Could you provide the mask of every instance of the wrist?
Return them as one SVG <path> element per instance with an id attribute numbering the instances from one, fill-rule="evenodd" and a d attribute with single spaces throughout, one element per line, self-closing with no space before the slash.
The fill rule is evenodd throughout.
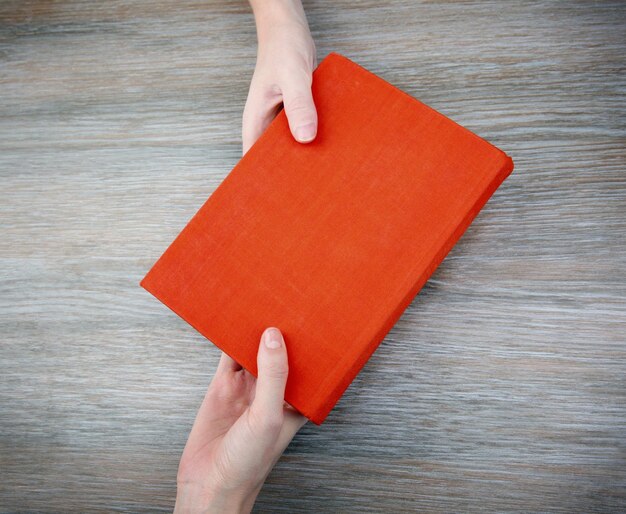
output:
<path id="1" fill-rule="evenodd" d="M 178 487 L 174 511 L 175 514 L 199 513 L 210 514 L 221 514 L 225 513 L 234 514 L 247 514 L 251 511 L 259 491 L 257 490 L 251 492 L 225 491 L 210 491 L 196 488 L 192 486 L 187 485 Z"/>
<path id="2" fill-rule="evenodd" d="M 257 31 L 257 35 L 260 43 L 274 30 L 279 26 L 299 25 L 309 31 L 308 24 L 305 13 L 300 0 L 250 0 L 255 20 Z"/>

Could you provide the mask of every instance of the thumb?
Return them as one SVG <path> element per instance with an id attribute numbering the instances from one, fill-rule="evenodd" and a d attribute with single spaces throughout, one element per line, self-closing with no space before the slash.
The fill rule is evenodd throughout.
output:
<path id="1" fill-rule="evenodd" d="M 284 109 L 288 120 L 290 129 L 295 139 L 301 143 L 307 143 L 312 141 L 316 137 L 318 124 L 317 113 L 314 103 L 310 83 L 303 78 L 297 81 L 294 76 L 293 83 L 285 84 L 282 89 Z"/>
<path id="2" fill-rule="evenodd" d="M 254 400 L 251 406 L 256 418 L 261 422 L 276 426 L 282 425 L 284 414 L 284 395 L 288 374 L 288 360 L 286 346 L 281 332 L 277 328 L 269 327 L 262 335 L 257 356 L 258 375 Z"/>

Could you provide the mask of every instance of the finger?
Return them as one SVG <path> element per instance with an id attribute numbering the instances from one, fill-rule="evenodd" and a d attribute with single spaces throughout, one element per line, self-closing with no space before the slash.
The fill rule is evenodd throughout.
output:
<path id="1" fill-rule="evenodd" d="M 239 371 L 243 369 L 243 367 L 228 355 L 223 352 L 222 353 L 217 369 L 216 373 L 227 372 L 235 372 Z"/>
<path id="2" fill-rule="evenodd" d="M 257 356 L 257 362 L 258 374 L 254 399 L 250 408 L 253 418 L 261 424 L 281 428 L 283 420 L 284 395 L 288 373 L 288 360 L 286 346 L 281 332 L 277 328 L 269 327 L 262 335 Z"/>
<path id="3" fill-rule="evenodd" d="M 294 137 L 298 142 L 305 143 L 311 142 L 316 137 L 318 121 L 317 114 L 311 90 L 311 78 L 304 73 L 291 76 L 288 81 L 281 85 L 284 106 L 290 129 Z"/>
<path id="4" fill-rule="evenodd" d="M 249 149 L 256 141 L 275 117 L 280 109 L 281 97 L 271 91 L 267 91 L 261 86 L 256 83 L 253 78 L 244 109 L 242 121 L 242 132 L 243 154 L 247 153 Z"/>

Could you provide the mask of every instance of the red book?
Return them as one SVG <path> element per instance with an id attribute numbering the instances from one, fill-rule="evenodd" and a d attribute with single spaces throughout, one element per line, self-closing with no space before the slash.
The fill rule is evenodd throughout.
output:
<path id="1" fill-rule="evenodd" d="M 270 325 L 282 330 L 288 350 L 290 371 L 284 399 L 317 425 L 321 424 L 370 356 L 502 181 L 513 171 L 512 159 L 496 147 L 341 55 L 331 53 L 314 71 L 312 88 L 319 119 L 317 138 L 308 145 L 294 141 L 283 110 L 217 188 L 143 279 L 141 285 L 256 377 L 256 356 L 261 332 Z"/>

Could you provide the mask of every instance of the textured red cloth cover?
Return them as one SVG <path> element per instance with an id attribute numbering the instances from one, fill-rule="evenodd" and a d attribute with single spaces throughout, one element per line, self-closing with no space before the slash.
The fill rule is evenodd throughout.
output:
<path id="1" fill-rule="evenodd" d="M 233 169 L 143 279 L 141 285 L 254 375 L 257 376 L 256 356 L 261 332 L 270 325 L 282 330 L 288 350 L 290 369 L 285 399 L 317 425 L 322 422 L 399 317 L 499 185 L 513 170 L 512 160 L 499 149 L 341 55 L 332 53 L 315 69 L 312 88 L 319 118 L 318 138 L 308 145 L 294 141 L 283 110 Z"/>

